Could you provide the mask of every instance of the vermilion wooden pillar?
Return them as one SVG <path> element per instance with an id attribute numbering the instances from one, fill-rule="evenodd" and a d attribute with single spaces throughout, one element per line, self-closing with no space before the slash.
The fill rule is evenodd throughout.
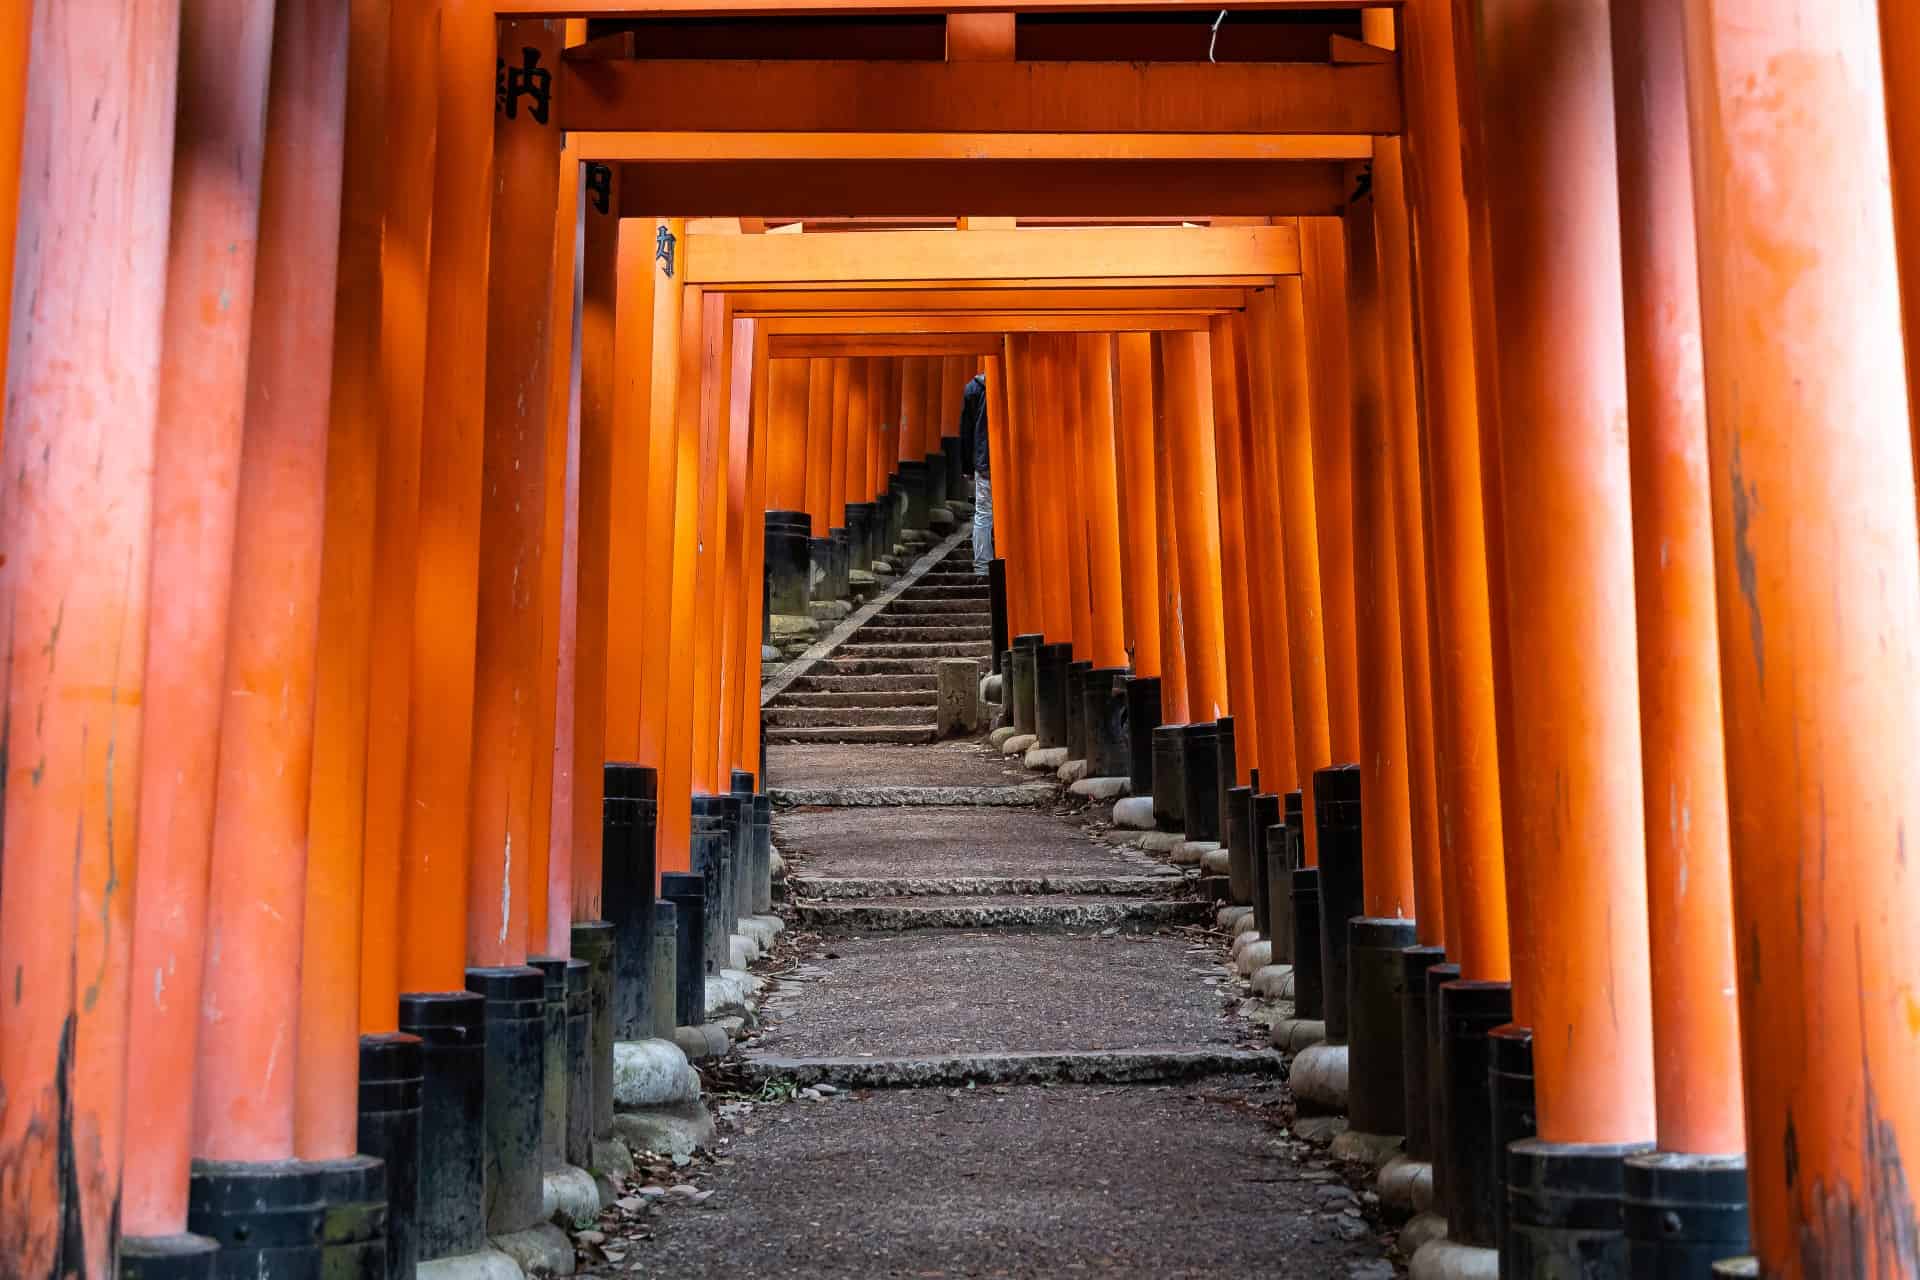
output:
<path id="1" fill-rule="evenodd" d="M 1062 391 L 1063 353 L 1056 335 L 1036 335 L 1029 344 L 1028 423 L 1035 499 L 1032 505 L 1038 518 L 1038 536 L 1033 547 L 1034 570 L 1041 587 L 1043 630 L 1049 643 L 1068 643 L 1074 640 L 1078 618 L 1073 590 L 1073 510 L 1065 498 L 1070 452 Z"/>
<path id="2" fill-rule="evenodd" d="M 1207 336 L 1196 332 L 1168 332 L 1157 336 L 1171 457 L 1172 518 L 1177 527 L 1182 626 L 1189 716 L 1198 721 L 1210 721 L 1231 711 L 1226 676 L 1218 509 Z"/>
<path id="3" fill-rule="evenodd" d="M 748 435 L 748 466 L 743 541 L 746 556 L 740 615 L 738 730 L 732 767 L 748 769 L 758 774 L 761 791 L 769 788 L 762 763 L 760 693 L 763 634 L 763 583 L 765 571 L 765 546 L 763 512 L 768 509 L 769 463 L 768 435 L 770 365 L 765 325 L 755 324 L 748 353 L 751 369 Z"/>
<path id="4" fill-rule="evenodd" d="M 828 493 L 826 518 L 829 529 L 845 527 L 845 503 L 851 499 L 845 481 L 849 440 L 848 415 L 851 407 L 853 362 L 850 358 L 837 358 L 828 362 L 831 374 L 830 393 L 828 450 L 824 460 Z"/>
<path id="5" fill-rule="evenodd" d="M 889 489 L 889 482 L 898 461 L 900 409 L 903 369 L 901 359 L 893 358 L 878 362 L 883 372 L 874 392 L 876 423 L 871 460 L 871 495 L 876 501 L 885 499 Z"/>
<path id="6" fill-rule="evenodd" d="M 1144 332 L 1128 332 L 1114 335 L 1117 409 L 1114 426 L 1114 449 L 1117 460 L 1117 486 L 1125 504 L 1121 521 L 1123 593 L 1125 604 L 1125 640 L 1135 676 L 1161 676 L 1163 668 L 1160 649 L 1158 520 L 1151 336 Z"/>
<path id="7" fill-rule="evenodd" d="M 409 719 L 402 889 L 402 991 L 463 990 L 470 931 L 464 913 L 447 907 L 469 902 L 469 846 L 480 503 L 486 390 L 488 241 L 493 189 L 493 74 L 497 49 L 492 10 L 471 0 L 451 0 L 442 8 L 439 47 L 440 74 L 428 294 L 427 351 L 420 459 L 419 515 Z"/>
<path id="8" fill-rule="evenodd" d="M 1221 781 L 1223 786 L 1243 785 L 1262 764 L 1263 727 L 1254 690 L 1254 642 L 1249 603 L 1249 554 L 1247 534 L 1247 458 L 1243 447 L 1249 409 L 1238 332 L 1231 316 L 1214 316 L 1209 333 L 1211 393 L 1215 430 L 1214 443 L 1222 585 L 1224 661 L 1230 702 L 1234 710 L 1235 778 Z"/>
<path id="9" fill-rule="evenodd" d="M 616 198 L 605 227 L 590 220 L 587 227 L 589 261 L 597 260 L 596 245 L 603 237 L 612 259 L 611 346 L 603 374 L 583 370 L 583 444 L 605 432 L 609 494 L 604 748 L 595 770 L 610 761 L 630 762 L 640 760 L 643 705 L 642 690 L 650 622 L 648 541 L 657 513 L 651 479 L 655 456 L 652 425 L 654 382 L 659 373 L 654 356 L 655 333 L 661 324 L 677 324 L 677 303 L 671 322 L 665 317 L 660 296 L 654 221 L 624 216 Z M 610 421 L 602 428 L 590 408 L 602 394 Z"/>
<path id="10" fill-rule="evenodd" d="M 806 414 L 809 361 L 796 359 L 770 360 L 769 372 L 767 505 L 769 509 L 807 510 L 805 483 Z"/>
<path id="11" fill-rule="evenodd" d="M 0 282 L 6 282 L 10 296 L 16 238 L 21 157 L 26 99 L 26 82 L 31 36 L 31 8 L 24 4 L 14 4 L 0 15 L 0 49 L 4 49 L 4 61 L 0 66 L 0 142 Z M 11 316 L 11 306 L 0 310 L 0 351 L 6 350 Z M 0 368 L 0 395 L 4 395 L 5 371 Z"/>
<path id="12" fill-rule="evenodd" d="M 1516 603 L 1507 618 L 1512 690 L 1513 758 L 1526 764 L 1512 779 L 1507 836 L 1513 856 L 1527 866 L 1523 909 L 1544 945 L 1527 975 L 1539 1138 L 1549 1144 L 1612 1144 L 1653 1138 L 1652 1058 L 1629 472 L 1619 222 L 1607 5 L 1601 0 L 1487 7 L 1481 50 L 1489 171 L 1501 175 L 1488 198 L 1498 330 L 1507 587 Z M 1538 123 L 1525 131 L 1501 126 L 1519 119 Z M 1605 826 L 1604 841 L 1581 837 Z"/>
<path id="13" fill-rule="evenodd" d="M 402 967 L 402 872 L 407 802 L 407 749 L 410 718 L 423 404 L 438 83 L 438 7 L 400 5 L 390 15 L 382 203 L 379 377 L 380 445 L 374 531 L 376 572 L 371 581 L 371 627 L 364 835 L 360 1028 L 366 1035 L 396 1031 Z"/>
<path id="14" fill-rule="evenodd" d="M 481 475 L 471 812 L 469 840 L 468 956 L 471 966 L 523 965 L 529 951 L 530 851 L 540 636 L 538 597 L 545 524 L 548 419 L 547 402 L 553 267 L 551 244 L 557 201 L 560 132 L 555 121 L 543 122 L 509 96 L 493 135 L 493 195 L 487 316 L 483 460 Z M 558 20 L 523 20 L 500 24 L 499 55 L 517 62 L 523 49 L 533 49 L 547 66 L 559 63 L 562 31 Z"/>
<path id="15" fill-rule="evenodd" d="M 1191 721 L 1183 625 L 1182 568 L 1179 552 L 1180 523 L 1175 512 L 1176 490 L 1173 480 L 1173 454 L 1179 447 L 1172 429 L 1161 342 L 1157 337 L 1149 338 L 1150 378 L 1153 409 L 1157 574 L 1160 591 L 1158 606 L 1162 666 L 1161 677 L 1161 722 L 1176 725 Z"/>
<path id="16" fill-rule="evenodd" d="M 827 358 L 808 361 L 809 369 L 805 460 L 807 501 L 806 506 L 811 518 L 811 535 L 815 538 L 829 537 L 832 482 L 832 436 L 833 362 Z"/>
<path id="17" fill-rule="evenodd" d="M 872 388 L 875 361 L 869 358 L 850 359 L 846 424 L 846 443 L 842 473 L 843 505 L 841 518 L 845 523 L 844 504 L 872 501 L 868 477 L 871 471 L 871 449 L 874 432 Z"/>
<path id="18" fill-rule="evenodd" d="M 1382 301 L 1372 195 L 1352 202 L 1347 211 L 1349 366 L 1352 379 L 1351 456 L 1357 675 L 1359 715 L 1365 915 L 1376 918 L 1408 918 L 1414 914 L 1413 848 L 1409 808 L 1406 716 L 1400 635 L 1392 413 L 1382 329 Z"/>
<path id="19" fill-rule="evenodd" d="M 4 771 L 5 896 L 0 898 L 0 962 L 8 992 L 1 1046 L 0 1205 L 9 1268 L 25 1275 L 109 1275 L 115 1267 L 123 1148 L 137 800 L 142 755 L 152 479 L 166 268 L 178 5 L 43 0 L 32 8 L 32 47 L 46 52 L 27 77 L 13 290 L 23 323 L 11 331 L 0 487 L 0 605 L 10 652 L 39 658 L 10 664 L 4 686 L 11 736 Z"/>
<path id="20" fill-rule="evenodd" d="M 695 647 L 707 641 L 700 629 L 696 604 L 702 459 L 700 445 L 703 336 L 708 321 L 703 290 L 693 286 L 682 290 L 676 398 L 673 521 L 671 537 L 661 541 L 662 569 L 657 580 L 670 587 L 669 608 L 658 611 L 670 619 L 663 691 L 664 725 L 658 762 L 661 805 L 657 864 L 660 871 L 687 871 L 690 859 L 694 691 L 696 678 Z M 655 668 L 649 663 L 649 680 L 653 681 Z"/>
<path id="21" fill-rule="evenodd" d="M 1909 370 L 1915 368 L 1915 354 L 1920 351 L 1920 172 L 1920 74 L 1920 8 L 1894 0 L 1879 0 L 1885 100 L 1890 149 L 1896 237 Z M 1909 411 L 1916 447 L 1920 454 L 1920 414 Z"/>
<path id="22" fill-rule="evenodd" d="M 698 349 L 691 376 L 686 373 L 685 345 L 689 311 L 678 247 L 685 235 L 684 219 L 623 219 L 620 235 L 622 301 L 624 305 L 629 270 L 651 281 L 651 332 L 631 350 L 621 341 L 622 360 L 647 360 L 651 370 L 645 422 L 644 509 L 632 547 L 635 574 L 627 606 L 634 611 L 633 630 L 640 660 L 638 726 L 631 759 L 659 770 L 658 870 L 684 869 L 685 862 L 668 860 L 676 846 L 683 860 L 690 816 L 667 788 L 667 759 L 673 738 L 669 718 L 675 626 L 686 618 L 675 619 L 677 528 L 683 518 L 691 529 L 697 515 L 694 494 L 680 484 L 682 448 L 697 448 L 697 413 L 689 413 L 692 429 L 684 433 L 680 419 L 683 398 L 697 408 Z M 697 342 L 699 318 L 697 293 L 692 308 L 693 341 Z M 660 251 L 667 241 L 673 243 L 672 263 Z M 691 749 L 682 736 L 680 752 Z M 693 383 L 683 395 L 682 382 Z M 682 843 L 671 843 L 676 832 Z"/>
<path id="23" fill-rule="evenodd" d="M 133 985 L 127 1034 L 129 1057 L 145 1065 L 127 1079 L 127 1166 L 120 1208 L 122 1229 L 134 1238 L 170 1235 L 186 1231 L 192 1119 L 192 1081 L 200 1011 L 211 838 L 242 429 L 244 422 L 273 10 L 270 0 L 193 4 L 182 13 L 173 166 L 171 241 L 167 265 L 152 499 L 152 578 L 162 583 L 146 632 L 145 707 L 168 730 L 168 750 L 146 754 L 137 781 L 140 814 L 131 957 L 135 972 L 169 974 L 166 983 Z"/>
<path id="24" fill-rule="evenodd" d="M 1330 746 L 1334 763 L 1358 762 L 1360 752 L 1355 607 L 1355 558 L 1352 537 L 1351 417 L 1345 235 L 1339 219 L 1303 218 L 1299 220 L 1309 377 L 1312 467 Z"/>
<path id="25" fill-rule="evenodd" d="M 922 461 L 926 452 L 926 434 L 925 411 L 928 377 L 928 359 L 919 357 L 906 357 L 902 362 L 898 461 Z"/>
<path id="26" fill-rule="evenodd" d="M 1468 980 L 1501 981 L 1509 976 L 1506 896 L 1494 698 L 1493 639 L 1490 629 L 1488 547 L 1501 554 L 1482 517 L 1483 476 L 1467 210 L 1461 165 L 1461 110 L 1456 92 L 1452 21 L 1446 0 L 1416 0 L 1402 9 L 1408 115 L 1405 138 L 1410 202 L 1419 260 L 1416 280 L 1423 381 L 1425 498 L 1430 529 L 1430 635 L 1437 802 L 1442 856 L 1448 957 Z"/>
<path id="27" fill-rule="evenodd" d="M 358 868 L 337 849 L 311 850 L 308 835 L 330 383 L 345 119 L 347 12 L 331 0 L 282 0 L 275 18 L 244 440 L 241 456 L 205 943 L 206 969 L 195 1080 L 194 1152 L 212 1160 L 275 1161 L 295 1155 L 296 1080 L 312 1072 L 303 1101 L 308 1151 L 331 1156 L 353 1153 L 357 1118 Z M 345 914 L 317 944 L 312 957 L 334 980 L 309 1003 L 301 997 L 303 920 L 310 862 L 321 892 Z M 308 1063 L 299 1057 L 303 1004 L 332 1031 L 310 1043 L 320 1056 Z"/>
<path id="28" fill-rule="evenodd" d="M 372 609 L 383 407 L 381 392 L 381 253 L 391 0 L 358 0 L 348 9 L 344 155 L 340 192 L 340 226 L 326 472 L 312 776 L 308 812 L 309 850 L 302 952 L 295 1146 L 304 1158 L 339 1158 L 357 1151 L 357 1097 L 342 1088 L 344 1079 L 357 1079 L 365 888 L 365 845 Z"/>
<path id="29" fill-rule="evenodd" d="M 1429 589 L 1431 572 L 1422 471 L 1418 364 L 1414 323 L 1412 246 L 1401 139 L 1376 138 L 1373 177 L 1375 228 L 1381 308 L 1381 336 L 1387 382 L 1390 433 L 1386 462 L 1391 471 L 1400 654 L 1404 690 L 1408 785 L 1418 939 L 1422 945 L 1443 946 L 1447 935 L 1440 815 L 1435 778 L 1435 738 L 1430 657 Z"/>
<path id="30" fill-rule="evenodd" d="M 1035 589 L 1028 566 L 1031 519 L 1027 470 L 1024 463 L 1023 339 L 1010 335 L 1002 338 L 1001 379 L 997 386 L 989 381 L 990 474 L 995 496 L 994 538 L 996 555 L 1005 561 L 1009 619 L 1009 642 L 1014 636 L 1035 632 L 1041 625 Z"/>
<path id="31" fill-rule="evenodd" d="M 693 630 L 690 745 L 692 789 L 707 792 L 726 791 L 725 779 L 718 777 L 718 734 L 720 714 L 720 667 L 722 663 L 727 529 L 725 515 L 730 476 L 732 327 L 724 293 L 702 294 L 699 357 L 697 488 L 698 520 L 693 544 L 694 570 L 691 621 Z"/>
<path id="32" fill-rule="evenodd" d="M 1090 657 L 1096 668 L 1127 666 L 1115 456 L 1114 340 L 1112 334 L 1091 334 L 1078 337 L 1079 406 L 1082 425 L 1081 442 L 1092 620 Z"/>
<path id="33" fill-rule="evenodd" d="M 1059 475 L 1076 477 L 1075 482 L 1063 484 L 1059 494 L 1064 536 L 1064 554 L 1069 600 L 1069 614 L 1073 637 L 1073 659 L 1080 662 L 1093 659 L 1094 602 L 1089 559 L 1089 516 L 1084 485 L 1087 449 L 1078 343 L 1074 335 L 1053 335 L 1048 339 L 1053 352 L 1053 389 L 1056 412 L 1054 427 Z"/>
<path id="34" fill-rule="evenodd" d="M 1641 0 L 1613 0 L 1612 25 L 1622 224 L 1635 232 L 1622 237 L 1638 646 L 1658 1136 L 1662 1151 L 1729 1154 L 1745 1148 L 1727 819 L 1726 785 L 1704 391 L 1700 366 L 1699 282 L 1688 133 L 1683 15 L 1677 7 Z"/>
<path id="35" fill-rule="evenodd" d="M 1279 793 L 1302 786 L 1290 685 L 1293 641 L 1288 622 L 1279 426 L 1274 397 L 1274 359 L 1271 343 L 1272 292 L 1265 289 L 1251 292 L 1248 307 L 1236 324 L 1236 344 L 1245 368 L 1246 398 L 1241 447 L 1246 462 L 1245 503 L 1249 626 L 1253 640 L 1252 675 L 1260 729 L 1262 789 Z"/>
<path id="36" fill-rule="evenodd" d="M 742 696 L 744 611 L 751 609 L 757 616 L 761 599 L 761 579 L 746 574 L 752 560 L 751 541 L 764 543 L 762 507 L 748 508 L 753 447 L 752 420 L 756 323 L 748 318 L 731 320 L 725 454 L 727 464 L 723 524 L 725 561 L 722 571 L 721 630 L 719 681 L 714 702 L 718 723 L 714 769 L 715 779 L 730 783 L 730 770 L 740 761 L 737 700 Z M 740 766 L 758 774 L 757 756 L 753 764 Z"/>
<path id="37" fill-rule="evenodd" d="M 1870 10 L 1779 0 L 1734 5 L 1691 0 L 1685 11 L 1705 382 L 1745 1083 L 1751 1219 L 1760 1272 L 1765 1276 L 1902 1275 L 1920 1272 L 1909 1169 L 1920 1161 L 1920 1057 L 1914 1051 L 1920 956 L 1911 923 L 1920 905 L 1908 832 L 1920 819 L 1920 799 L 1908 761 L 1920 743 L 1920 690 L 1913 637 L 1920 634 L 1920 570 L 1897 284 L 1887 138 L 1876 127 L 1885 91 Z"/>
<path id="38" fill-rule="evenodd" d="M 1273 401 L 1281 490 L 1282 542 L 1297 785 L 1307 791 L 1314 771 L 1333 762 L 1329 722 L 1325 634 L 1322 622 L 1314 450 L 1303 284 L 1297 276 L 1279 279 L 1271 292 L 1256 291 L 1251 310 L 1261 347 L 1271 361 Z M 1318 823 L 1308 821 L 1304 855 L 1308 865 L 1317 865 Z"/>

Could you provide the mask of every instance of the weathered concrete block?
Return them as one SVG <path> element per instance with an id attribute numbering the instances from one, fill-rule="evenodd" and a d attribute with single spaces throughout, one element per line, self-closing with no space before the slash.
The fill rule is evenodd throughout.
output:
<path id="1" fill-rule="evenodd" d="M 1018 732 L 1013 726 L 1004 725 L 993 730 L 989 737 L 990 743 L 997 749 L 1005 750 L 1007 744 Z"/>
<path id="2" fill-rule="evenodd" d="M 1059 781 L 1070 786 L 1077 783 L 1087 776 L 1087 760 L 1081 759 L 1069 759 L 1059 766 L 1057 773 Z"/>
<path id="3" fill-rule="evenodd" d="M 662 1039 L 616 1042 L 613 1062 L 615 1111 L 628 1111 L 676 1104 L 698 1098 L 700 1090 L 698 1074 L 690 1067 L 686 1054 L 677 1046 Z"/>
<path id="4" fill-rule="evenodd" d="M 712 1142 L 715 1131 L 712 1118 L 702 1103 L 696 1100 L 676 1107 L 631 1114 L 623 1114 L 615 1116 L 615 1132 L 636 1150 L 671 1155 L 692 1155 L 695 1150 L 706 1147 Z"/>
<path id="5" fill-rule="evenodd" d="M 1028 750 L 1023 758 L 1026 768 L 1039 771 L 1055 771 L 1066 762 L 1068 747 L 1043 747 L 1036 745 Z"/>
<path id="6" fill-rule="evenodd" d="M 799 615 L 771 614 L 769 621 L 769 635 L 776 641 L 789 638 L 802 636 L 810 638 L 818 633 L 819 625 L 813 618 Z"/>
<path id="7" fill-rule="evenodd" d="M 1113 812 L 1113 820 L 1116 826 L 1148 831 L 1154 831 L 1156 825 L 1153 813 L 1153 799 L 1150 795 L 1144 796 L 1130 795 L 1115 801 Z"/>
<path id="8" fill-rule="evenodd" d="M 976 733 L 981 725 L 979 689 L 980 663 L 978 659 L 939 659 L 936 663 L 936 730 L 939 737 L 966 736 Z"/>
<path id="9" fill-rule="evenodd" d="M 1072 783 L 1070 789 L 1073 794 L 1097 801 L 1116 801 L 1123 802 L 1130 787 L 1130 779 L 1125 777 L 1083 777 Z"/>
<path id="10" fill-rule="evenodd" d="M 1017 733 L 1003 740 L 1001 748 L 1003 754 L 1010 756 L 1018 755 L 1022 756 L 1037 743 L 1037 736 L 1031 733 L 1021 734 Z"/>
<path id="11" fill-rule="evenodd" d="M 1323 1041 L 1299 1051 L 1290 1068 L 1288 1079 L 1289 1086 L 1296 1097 L 1333 1112 L 1344 1112 L 1347 1106 L 1349 1053 L 1347 1044 L 1331 1044 Z"/>

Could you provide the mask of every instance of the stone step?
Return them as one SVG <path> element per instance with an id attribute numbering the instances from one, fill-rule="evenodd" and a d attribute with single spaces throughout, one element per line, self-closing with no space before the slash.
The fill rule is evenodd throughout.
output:
<path id="1" fill-rule="evenodd" d="M 903 588 L 896 600 L 984 600 L 990 598 L 987 589 L 982 585 L 923 585 L 919 581 Z"/>
<path id="2" fill-rule="evenodd" d="M 954 643 L 991 644 L 991 629 L 987 626 L 888 626 L 875 628 L 870 624 L 855 632 L 854 643 L 915 644 L 935 644 Z"/>
<path id="3" fill-rule="evenodd" d="M 1132 930 L 1161 928 L 1173 924 L 1205 924 L 1214 913 L 1209 903 L 1193 899 L 1134 899 L 1100 895 L 932 895 L 878 900 L 799 902 L 794 907 L 798 926 L 820 932 L 867 934 L 922 929 Z"/>
<path id="4" fill-rule="evenodd" d="M 1037 782 L 1017 785 L 868 785 L 773 788 L 770 793 L 776 805 L 786 807 L 862 808 L 990 807 L 994 808 L 1027 807 L 1053 803 L 1060 795 L 1057 783 Z M 887 897 L 915 891 L 895 889 Z"/>
<path id="5" fill-rule="evenodd" d="M 769 707 L 763 711 L 763 721 L 768 727 L 795 728 L 861 727 L 910 725 L 924 724 L 929 714 L 927 706 L 902 706 L 856 707 Z"/>
<path id="6" fill-rule="evenodd" d="M 835 657 L 849 660 L 884 659 L 990 658 L 990 641 L 978 641 L 939 643 L 879 643 L 851 642 L 841 645 L 835 652 Z"/>
<path id="7" fill-rule="evenodd" d="M 824 708 L 833 707 L 856 708 L 903 707 L 912 706 L 923 707 L 936 705 L 936 690 L 931 682 L 920 688 L 864 691 L 788 691 L 778 696 L 772 704 L 773 708 Z"/>
<path id="8" fill-rule="evenodd" d="M 1171 868 L 1159 874 L 1115 875 L 961 875 L 945 877 L 835 876 L 793 875 L 786 880 L 791 893 L 816 902 L 912 898 L 923 899 L 951 896 L 966 898 L 1061 895 L 1137 897 L 1155 896 L 1182 885 L 1185 878 Z M 776 805 L 788 802 L 778 788 L 773 794 Z M 1014 793 L 1024 788 L 1000 788 Z"/>
<path id="9" fill-rule="evenodd" d="M 984 576 L 974 574 L 970 568 L 958 571 L 936 568 L 929 571 L 918 580 L 915 585 L 949 587 L 964 587 L 986 591 L 990 580 Z"/>
<path id="10" fill-rule="evenodd" d="M 926 693 L 930 701 L 936 688 L 936 678 L 931 674 L 835 674 L 825 669 L 829 659 L 811 672 L 797 678 L 789 688 L 790 692 L 811 693 L 880 693 L 902 695 Z"/>
<path id="11" fill-rule="evenodd" d="M 843 653 L 816 662 L 808 677 L 915 677 L 933 681 L 938 659 L 926 657 L 878 657 L 859 655 L 847 655 Z"/>
<path id="12" fill-rule="evenodd" d="M 830 742 L 857 743 L 895 743 L 910 744 L 929 743 L 937 740 L 937 728 L 932 724 L 911 726 L 822 727 L 792 728 L 768 727 L 763 734 L 767 743 L 807 743 Z"/>
<path id="13" fill-rule="evenodd" d="M 943 609 L 931 610 L 909 607 L 889 606 L 870 618 L 865 625 L 873 627 L 927 626 L 990 627 L 992 614 L 988 611 L 967 609 Z"/>

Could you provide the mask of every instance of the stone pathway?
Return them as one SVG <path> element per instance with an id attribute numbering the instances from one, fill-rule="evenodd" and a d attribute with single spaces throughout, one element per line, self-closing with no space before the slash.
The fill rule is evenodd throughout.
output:
<path id="1" fill-rule="evenodd" d="M 996 804 L 1033 786 L 1033 776 L 978 742 L 919 746 L 771 747 L 770 784 L 815 801 L 776 812 L 775 839 L 786 859 L 788 935 L 775 964 L 760 1031 L 708 1079 L 721 1126 L 717 1157 L 663 1170 L 603 1223 L 605 1252 L 583 1248 L 584 1273 L 758 1276 L 1196 1276 L 1228 1269 L 1305 1280 L 1387 1280 L 1395 1274 L 1371 1198 L 1286 1130 L 1294 1109 L 1263 1028 L 1234 1016 L 1240 992 L 1221 963 L 1223 939 L 1185 876 L 1140 853 L 1097 842 L 1048 797 Z M 873 788 L 965 787 L 968 803 L 871 802 Z"/>

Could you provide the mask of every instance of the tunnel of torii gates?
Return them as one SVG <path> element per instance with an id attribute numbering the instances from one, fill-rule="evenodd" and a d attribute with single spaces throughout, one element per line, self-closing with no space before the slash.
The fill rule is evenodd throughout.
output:
<path id="1" fill-rule="evenodd" d="M 581 0 L 40 0 L 5 7 L 0 162 L 9 279 L 0 594 L 7 629 L 0 927 L 0 1273 L 18 1276 L 268 1274 L 407 1274 L 536 1224 L 544 1185 L 608 1132 L 616 1054 L 700 1017 L 712 935 L 767 904 L 759 665 L 773 618 L 883 582 L 952 517 L 961 384 L 986 374 L 1000 715 L 1052 734 L 1064 679 L 1097 715 L 1081 728 L 1190 837 L 1240 802 L 1272 902 L 1270 928 L 1324 1037 L 1292 1064 L 1303 1107 L 1337 1082 L 1354 1131 L 1407 1138 L 1431 1168 L 1452 1274 L 1579 1272 L 1696 1275 L 1717 1248 L 1764 1276 L 1920 1275 L 1908 1155 L 1920 1153 L 1920 913 L 1905 827 L 1920 822 L 1920 562 L 1901 288 L 1919 253 L 1920 85 L 1917 6 L 1793 0 L 1246 3 L 1223 23 L 1198 3 L 586 3 Z M 678 913 L 677 951 L 651 952 L 657 897 Z"/>

